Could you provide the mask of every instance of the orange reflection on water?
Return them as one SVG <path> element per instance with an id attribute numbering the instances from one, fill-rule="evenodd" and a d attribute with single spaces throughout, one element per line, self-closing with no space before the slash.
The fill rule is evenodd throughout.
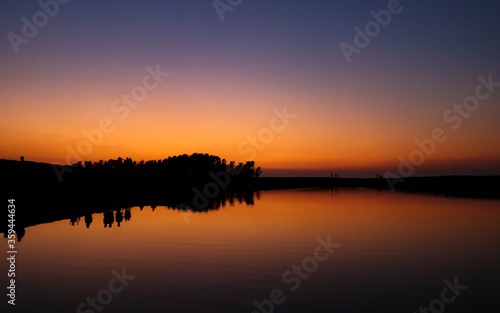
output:
<path id="1" fill-rule="evenodd" d="M 320 264 L 313 286 L 321 290 L 328 288 L 339 291 L 359 292 L 358 280 L 363 279 L 367 285 L 362 291 L 369 295 L 383 284 L 389 293 L 398 292 L 411 283 L 440 283 L 444 277 L 460 274 L 476 284 L 484 284 L 476 271 L 493 272 L 500 258 L 496 251 L 500 251 L 498 221 L 500 215 L 498 201 L 436 197 L 427 195 L 342 189 L 338 190 L 290 190 L 261 192 L 254 205 L 247 205 L 236 202 L 232 207 L 228 202 L 218 210 L 202 213 L 191 213 L 160 207 L 131 208 L 131 219 L 105 228 L 102 213 L 94 214 L 92 223 L 87 230 L 82 216 L 79 225 L 71 226 L 68 220 L 26 228 L 26 237 L 18 245 L 19 252 L 18 267 L 23 274 L 19 279 L 19 290 L 35 301 L 47 301 L 49 290 L 62 290 L 61 296 L 72 305 L 80 302 L 87 294 L 97 293 L 110 278 L 110 270 L 126 267 L 127 272 L 138 277 L 125 291 L 148 301 L 157 308 L 166 309 L 164 301 L 157 301 L 166 297 L 178 309 L 191 300 L 227 303 L 250 303 L 278 286 L 282 286 L 281 275 L 294 264 L 300 264 L 305 257 L 311 256 L 319 238 L 341 244 L 328 260 Z M 125 297 L 120 299 L 120 305 L 134 307 L 133 302 Z"/>

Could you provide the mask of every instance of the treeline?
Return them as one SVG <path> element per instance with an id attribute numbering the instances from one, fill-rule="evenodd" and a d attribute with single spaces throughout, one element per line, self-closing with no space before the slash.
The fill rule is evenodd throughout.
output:
<path id="1" fill-rule="evenodd" d="M 211 180 L 213 175 L 222 172 L 230 173 L 234 181 L 240 182 L 247 181 L 260 176 L 262 172 L 260 167 L 255 167 L 255 161 L 248 161 L 244 163 L 229 162 L 217 156 L 206 154 L 195 153 L 191 155 L 185 154 L 158 160 L 140 161 L 135 161 L 130 158 L 124 159 L 120 157 L 118 159 L 102 160 L 95 162 L 88 161 L 75 163 L 72 167 L 71 171 L 62 176 L 67 183 L 80 182 L 89 183 L 93 181 L 100 184 L 103 182 L 120 184 L 127 183 L 136 185 L 169 183 L 188 184 L 194 184 L 206 182 Z"/>

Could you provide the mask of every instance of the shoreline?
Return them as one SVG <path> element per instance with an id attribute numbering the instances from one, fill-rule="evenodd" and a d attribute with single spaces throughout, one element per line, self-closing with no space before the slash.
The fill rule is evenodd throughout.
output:
<path id="1" fill-rule="evenodd" d="M 254 196 L 258 195 L 259 191 L 319 188 L 325 190 L 358 189 L 358 188 L 391 192 L 385 179 L 375 178 L 335 178 L 309 177 L 262 177 L 245 184 L 232 184 L 222 190 L 213 198 L 207 197 L 206 206 L 198 207 L 192 203 L 201 199 L 200 193 L 195 193 L 190 189 L 175 188 L 170 190 L 168 185 L 149 185 L 118 190 L 97 190 L 93 193 L 70 192 L 65 194 L 58 193 L 57 189 L 52 193 L 26 192 L 5 194 L 5 188 L 1 193 L 5 199 L 15 198 L 16 203 L 16 228 L 24 232 L 24 228 L 67 219 L 73 219 L 90 214 L 127 209 L 133 207 L 150 207 L 155 208 L 159 206 L 174 210 L 197 212 L 217 211 L 228 203 L 239 202 L 249 205 L 254 203 Z M 500 200 L 500 176 L 442 176 L 440 177 L 419 177 L 409 178 L 397 188 L 393 192 L 410 193 L 448 197 L 455 197 L 481 199 Z M 192 188 L 203 190 L 203 185 L 199 185 Z M 0 231 L 5 233 L 5 228 Z"/>

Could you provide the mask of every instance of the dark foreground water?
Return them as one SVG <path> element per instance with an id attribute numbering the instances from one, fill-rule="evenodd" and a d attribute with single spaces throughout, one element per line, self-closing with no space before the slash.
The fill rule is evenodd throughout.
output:
<path id="1" fill-rule="evenodd" d="M 500 201 L 450 198 L 366 190 L 297 190 L 261 192 L 251 205 L 236 200 L 217 210 L 204 213 L 191 213 L 160 207 L 133 208 L 88 216 L 72 222 L 66 220 L 27 228 L 22 242 L 17 243 L 16 278 L 16 307 L 7 305 L 6 286 L 2 286 L 5 293 L 0 308 L 1 312 L 272 312 L 418 312 L 419 308 L 429 307 L 429 312 L 500 312 Z M 2 276 L 7 277 L 7 260 L 1 257 Z M 8 251 L 6 239 L 2 239 L 2 250 Z"/>

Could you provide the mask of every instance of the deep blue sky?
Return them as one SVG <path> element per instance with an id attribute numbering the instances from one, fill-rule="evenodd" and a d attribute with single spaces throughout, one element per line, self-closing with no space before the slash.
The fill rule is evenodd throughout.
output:
<path id="1" fill-rule="evenodd" d="M 220 22 L 211 1 L 81 1 L 73 0 L 60 8 L 59 14 L 50 20 L 34 41 L 36 46 L 23 52 L 22 56 L 34 51 L 65 49 L 69 52 L 79 51 L 89 53 L 98 51 L 138 57 L 183 52 L 212 59 L 230 61 L 255 53 L 275 58 L 281 55 L 288 58 L 290 62 L 300 62 L 308 66 L 324 64 L 327 60 L 331 65 L 344 66 L 338 43 L 353 38 L 353 27 L 362 26 L 371 19 L 368 11 L 384 9 L 389 1 L 244 1 L 231 12 L 226 13 L 224 22 Z M 375 49 L 392 50 L 394 54 L 403 54 L 416 62 L 434 62 L 444 65 L 462 67 L 495 61 L 500 43 L 497 39 L 500 31 L 498 17 L 500 6 L 499 1 L 400 1 L 405 10 L 394 17 L 391 23 L 373 43 Z M 3 1 L 0 14 L 2 35 L 6 36 L 9 31 L 18 32 L 22 25 L 21 16 L 29 17 L 40 9 L 36 1 Z M 365 64 L 378 58 L 375 52 L 358 57 L 357 63 Z M 10 54 L 8 41 L 2 40 L 2 57 Z"/>

